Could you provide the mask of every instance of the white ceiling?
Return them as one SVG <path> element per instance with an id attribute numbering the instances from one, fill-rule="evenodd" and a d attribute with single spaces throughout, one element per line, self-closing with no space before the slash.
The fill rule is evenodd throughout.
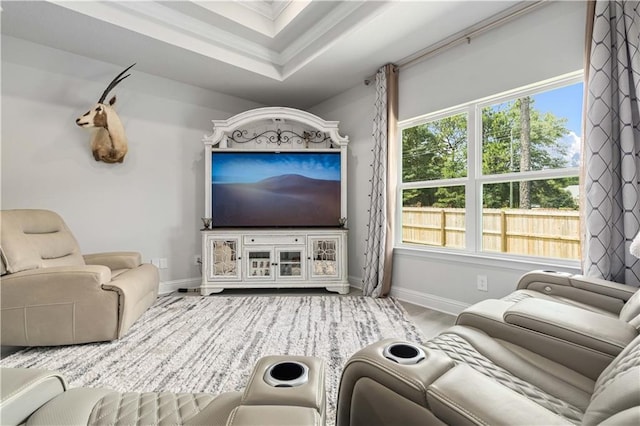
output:
<path id="1" fill-rule="evenodd" d="M 327 1 L 310 0 L 205 1 L 2 1 L 2 33 L 125 67 L 135 61 L 137 70 L 269 105 L 282 105 L 306 109 L 360 83 L 384 63 L 397 63 L 420 51 L 520 3 L 513 1 Z"/>

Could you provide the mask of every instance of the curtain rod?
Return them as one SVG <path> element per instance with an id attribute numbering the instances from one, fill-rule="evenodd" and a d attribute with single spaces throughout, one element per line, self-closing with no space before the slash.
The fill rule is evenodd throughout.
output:
<path id="1" fill-rule="evenodd" d="M 497 14 L 448 37 L 426 48 L 412 54 L 400 60 L 396 64 L 400 69 L 409 67 L 465 42 L 469 44 L 472 38 L 476 37 L 490 30 L 505 24 L 517 18 L 533 11 L 537 9 L 548 2 L 548 0 L 539 0 L 535 1 L 525 1 L 517 4 Z M 375 80 L 375 74 L 368 77 L 364 80 L 365 85 L 368 85 Z"/>

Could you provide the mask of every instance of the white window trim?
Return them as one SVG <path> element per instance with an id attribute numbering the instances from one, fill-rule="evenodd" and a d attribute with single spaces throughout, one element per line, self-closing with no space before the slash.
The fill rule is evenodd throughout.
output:
<path id="1" fill-rule="evenodd" d="M 579 176 L 579 167 L 548 170 L 539 170 L 491 175 L 482 175 L 482 158 L 480 144 L 476 142 L 478 136 L 482 134 L 482 120 L 475 120 L 484 107 L 512 100 L 517 98 L 585 81 L 584 74 L 581 70 L 530 85 L 473 101 L 460 105 L 398 122 L 397 143 L 402 147 L 402 130 L 461 113 L 467 113 L 467 127 L 468 141 L 472 142 L 467 145 L 468 160 L 467 177 L 459 178 L 402 183 L 402 155 L 398 156 L 397 162 L 398 178 L 396 211 L 394 251 L 398 254 L 431 258 L 446 261 L 462 261 L 466 263 L 503 268 L 520 269 L 552 268 L 566 270 L 572 272 L 580 272 L 580 260 L 539 257 L 481 251 L 479 231 L 482 227 L 482 207 L 480 201 L 483 184 Z M 409 189 L 465 185 L 465 215 L 474 219 L 466 222 L 465 245 L 464 249 L 402 243 L 402 190 Z"/>

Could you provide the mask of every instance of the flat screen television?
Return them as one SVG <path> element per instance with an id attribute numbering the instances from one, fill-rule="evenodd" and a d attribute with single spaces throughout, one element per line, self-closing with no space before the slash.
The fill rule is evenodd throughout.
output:
<path id="1" fill-rule="evenodd" d="M 341 213 L 341 151 L 267 152 L 245 151 L 221 151 L 213 150 L 211 154 L 211 215 L 214 227 L 338 227 Z"/>

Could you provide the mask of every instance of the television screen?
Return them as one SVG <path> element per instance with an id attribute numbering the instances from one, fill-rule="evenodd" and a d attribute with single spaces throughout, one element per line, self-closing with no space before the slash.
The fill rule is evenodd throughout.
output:
<path id="1" fill-rule="evenodd" d="M 212 204 L 211 209 L 214 227 L 316 227 L 338 226 L 341 210 L 341 152 L 224 152 L 212 151 L 211 163 Z"/>

